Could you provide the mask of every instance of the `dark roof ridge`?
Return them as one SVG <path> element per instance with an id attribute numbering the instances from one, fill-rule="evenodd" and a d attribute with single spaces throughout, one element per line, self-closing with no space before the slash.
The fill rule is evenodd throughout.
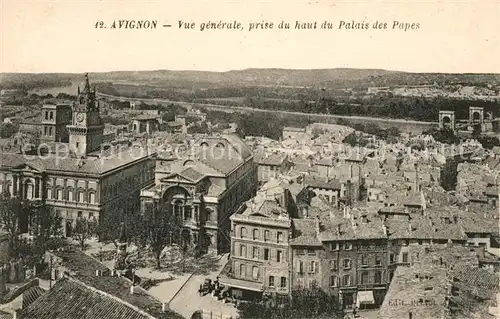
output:
<path id="1" fill-rule="evenodd" d="M 157 318 L 134 305 L 120 298 L 108 293 L 91 286 L 86 284 L 83 282 L 69 275 L 65 275 L 63 280 L 66 279 L 86 288 L 102 295 L 110 298 L 121 303 L 142 314 L 143 315 L 148 317 L 152 319 L 156 319 Z M 139 286 L 134 286 L 134 289 L 139 288 Z"/>

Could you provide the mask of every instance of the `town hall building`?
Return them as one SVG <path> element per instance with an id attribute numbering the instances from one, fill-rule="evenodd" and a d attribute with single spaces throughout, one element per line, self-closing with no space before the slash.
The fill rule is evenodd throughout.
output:
<path id="1" fill-rule="evenodd" d="M 41 200 L 51 206 L 63 219 L 63 227 L 66 236 L 71 236 L 77 217 L 100 222 L 105 218 L 118 223 L 125 213 L 140 213 L 140 190 L 154 183 L 155 154 L 141 147 L 132 147 L 117 149 L 112 147 L 104 150 L 102 146 L 104 125 L 99 113 L 99 103 L 96 99 L 96 91 L 89 83 L 88 75 L 86 75 L 83 89 L 78 88 L 77 98 L 70 106 L 47 108 L 42 108 L 42 122 L 46 128 L 46 140 L 58 143 L 56 148 L 47 153 L 35 155 L 24 153 L 1 153 L 0 158 L 0 193 L 29 200 Z M 65 122 L 69 116 L 70 122 L 65 128 L 59 125 L 60 121 Z M 49 132 L 62 136 L 58 141 L 50 137 Z M 27 231 L 27 225 L 23 225 L 24 231 Z M 68 113 L 68 107 L 72 112 Z"/>

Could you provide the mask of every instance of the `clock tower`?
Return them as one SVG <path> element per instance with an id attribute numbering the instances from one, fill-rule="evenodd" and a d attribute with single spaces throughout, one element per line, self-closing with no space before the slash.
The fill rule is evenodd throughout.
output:
<path id="1" fill-rule="evenodd" d="M 85 74 L 85 84 L 82 92 L 78 86 L 78 92 L 76 100 L 72 106 L 72 119 L 71 124 L 67 126 L 67 128 L 69 135 L 69 143 L 70 149 L 80 156 L 84 156 L 89 153 L 100 149 L 103 139 L 104 125 L 99 115 L 99 104 L 96 100 L 96 90 L 91 88 L 88 77 L 88 74 Z"/>

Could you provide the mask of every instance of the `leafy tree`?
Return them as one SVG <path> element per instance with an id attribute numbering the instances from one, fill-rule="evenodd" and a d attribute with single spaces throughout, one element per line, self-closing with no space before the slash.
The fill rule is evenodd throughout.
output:
<path id="1" fill-rule="evenodd" d="M 22 257 L 26 258 L 26 263 L 29 267 L 35 263 L 39 262 L 46 250 L 58 248 L 62 244 L 62 221 L 61 217 L 54 213 L 53 209 L 41 201 L 32 201 L 22 200 L 17 197 L 11 197 L 10 194 L 4 194 L 0 199 L 0 224 L 6 230 L 9 235 L 9 257 L 16 259 Z M 20 234 L 29 230 L 33 238 L 29 241 L 20 237 Z"/>
<path id="2" fill-rule="evenodd" d="M 3 138 L 9 138 L 13 136 L 17 131 L 18 129 L 16 125 L 12 123 L 0 123 L 0 137 Z"/>
<path id="3" fill-rule="evenodd" d="M 21 243 L 20 234 L 19 216 L 20 216 L 23 209 L 23 204 L 19 198 L 15 197 L 10 197 L 10 194 L 6 193 L 7 194 L 3 194 L 0 200 L 0 224 L 7 233 L 8 233 L 9 255 L 10 258 L 16 258 L 20 257 L 19 255 Z"/>
<path id="4" fill-rule="evenodd" d="M 455 134 L 452 130 L 447 129 L 439 130 L 435 129 L 431 129 L 431 130 L 424 131 L 423 134 L 433 136 L 434 140 L 435 140 L 442 143 L 449 144 L 457 144 L 461 141 L 460 140 Z"/>
<path id="5" fill-rule="evenodd" d="M 73 238 L 79 243 L 81 250 L 85 250 L 85 244 L 86 240 L 90 238 L 90 231 L 89 222 L 84 218 L 79 218 L 76 220 L 76 224 L 73 230 Z"/>
<path id="6" fill-rule="evenodd" d="M 150 216 L 144 221 L 146 225 L 145 230 L 146 242 L 149 246 L 155 258 L 157 269 L 161 268 L 161 254 L 163 250 L 167 245 L 180 240 L 180 235 L 182 228 L 181 221 L 168 209 L 167 205 L 162 205 L 157 208 L 153 216 Z"/>

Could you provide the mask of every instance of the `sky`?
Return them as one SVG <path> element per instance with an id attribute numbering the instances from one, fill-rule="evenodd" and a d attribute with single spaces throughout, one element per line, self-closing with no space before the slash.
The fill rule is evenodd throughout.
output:
<path id="1" fill-rule="evenodd" d="M 302 69 L 335 68 L 368 68 L 420 72 L 473 73 L 500 73 L 500 0 L 441 0 L 345 1 L 319 0 L 315 1 L 289 0 L 209 0 L 205 1 L 73 0 L 0 0 L 0 72 L 55 72 L 74 73 L 125 70 L 154 70 L 158 69 L 220 71 L 251 68 L 279 68 Z M 201 23 L 220 20 L 227 22 L 238 21 L 246 28 L 249 23 L 274 22 L 274 30 L 198 30 Z M 153 30 L 111 29 L 111 23 L 119 20 L 158 20 L 158 28 Z M 326 20 L 336 27 L 332 30 L 293 30 L 296 21 L 321 23 Z M 337 29 L 341 21 L 348 23 L 368 23 L 371 28 L 358 30 Z M 420 24 L 417 30 L 392 29 L 394 22 Z M 180 21 L 197 23 L 194 30 L 177 28 Z M 387 22 L 387 30 L 375 30 L 372 25 L 376 22 Z M 281 30 L 276 27 L 282 21 L 290 22 L 292 30 Z M 95 28 L 97 21 L 102 21 L 107 28 Z M 161 27 L 170 23 L 170 28 Z"/>

